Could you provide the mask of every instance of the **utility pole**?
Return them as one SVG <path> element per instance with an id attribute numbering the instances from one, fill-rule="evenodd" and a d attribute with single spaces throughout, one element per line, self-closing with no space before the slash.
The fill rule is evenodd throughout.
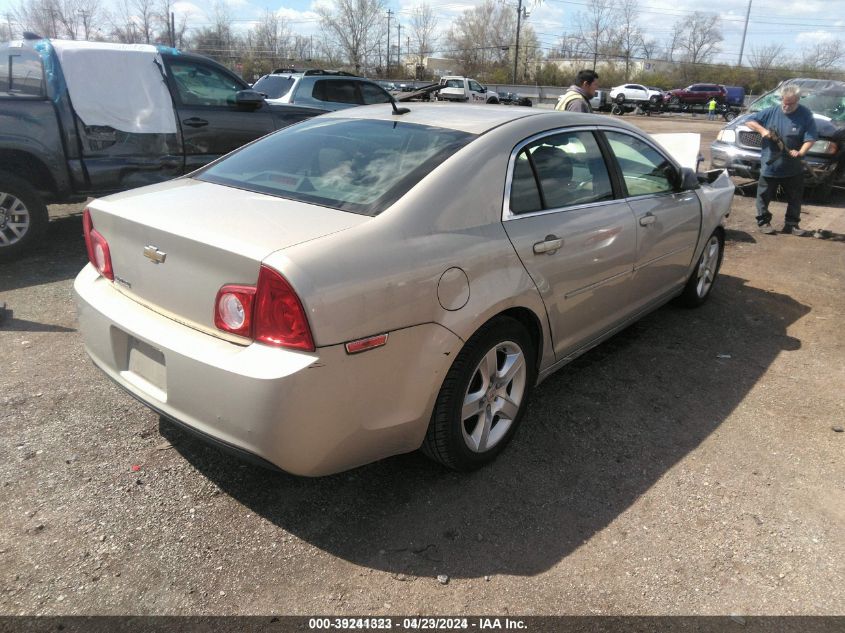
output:
<path id="1" fill-rule="evenodd" d="M 401 23 L 397 21 L 397 66 L 399 69 L 400 74 L 400 78 L 402 77 L 401 64 L 400 54 L 401 50 Z"/>
<path id="2" fill-rule="evenodd" d="M 175 48 L 176 46 L 175 17 L 175 13 L 171 11 L 170 16 L 170 20 L 171 42 L 171 48 Z"/>
<path id="3" fill-rule="evenodd" d="M 742 64 L 742 60 L 743 54 L 750 13 L 752 1 L 753 0 L 749 0 L 748 3 L 747 10 L 744 27 L 739 55 L 739 59 L 738 64 L 740 67 Z"/>
<path id="4" fill-rule="evenodd" d="M 88 12 L 85 10 L 79 10 L 78 12 L 82 18 L 83 27 L 84 31 L 84 39 L 87 40 L 89 39 L 88 16 Z"/>
<path id="5" fill-rule="evenodd" d="M 386 66 L 386 76 L 389 80 L 390 76 L 390 23 L 392 14 L 392 10 L 388 9 L 387 14 L 387 43 Z"/>
<path id="6" fill-rule="evenodd" d="M 515 85 L 517 81 L 517 71 L 519 52 L 519 41 L 520 31 L 522 12 L 522 0 L 519 0 L 517 14 L 517 18 L 516 39 L 514 59 L 513 80 L 513 84 Z"/>

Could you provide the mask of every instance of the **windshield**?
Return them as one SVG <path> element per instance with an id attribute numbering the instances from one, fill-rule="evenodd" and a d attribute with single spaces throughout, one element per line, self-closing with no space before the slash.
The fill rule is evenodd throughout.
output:
<path id="1" fill-rule="evenodd" d="M 391 121 L 335 119 L 320 119 L 316 118 L 281 130 L 242 149 L 200 172 L 196 177 L 201 180 L 280 197 L 367 215 L 376 215 L 392 204 L 437 166 L 472 140 L 475 135 L 459 131 Z"/>
<path id="2" fill-rule="evenodd" d="M 841 87 L 829 86 L 825 89 L 820 91 L 813 91 L 802 87 L 800 103 L 815 113 L 825 116 L 834 121 L 845 121 L 845 82 Z M 780 95 L 778 91 L 773 91 L 757 100 L 749 106 L 749 111 L 756 112 L 780 103 Z"/>
<path id="3" fill-rule="evenodd" d="M 280 98 L 286 94 L 290 89 L 294 82 L 294 78 L 280 76 L 266 75 L 254 83 L 253 89 L 264 94 L 269 98 Z"/>

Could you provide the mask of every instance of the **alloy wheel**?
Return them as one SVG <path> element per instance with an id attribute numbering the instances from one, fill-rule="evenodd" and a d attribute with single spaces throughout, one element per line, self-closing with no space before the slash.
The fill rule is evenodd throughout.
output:
<path id="1" fill-rule="evenodd" d="M 23 201 L 11 194 L 0 192 L 0 246 L 8 246 L 14 244 L 23 238 L 30 226 L 30 213 Z"/>
<path id="2" fill-rule="evenodd" d="M 477 453 L 483 453 L 496 446 L 507 433 L 516 418 L 522 404 L 527 384 L 527 370 L 524 353 L 520 346 L 511 341 L 504 341 L 497 344 L 484 355 L 473 373 L 463 400 L 461 415 L 461 428 L 464 441 L 470 450 Z"/>
<path id="3" fill-rule="evenodd" d="M 719 239 L 716 235 L 712 235 L 709 240 L 702 254 L 698 265 L 696 291 L 698 297 L 703 298 L 708 294 L 713 283 L 718 269 L 721 246 Z"/>

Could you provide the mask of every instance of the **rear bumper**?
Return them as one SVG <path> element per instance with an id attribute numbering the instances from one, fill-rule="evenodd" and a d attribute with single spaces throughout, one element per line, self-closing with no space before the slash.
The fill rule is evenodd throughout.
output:
<path id="1" fill-rule="evenodd" d="M 136 303 L 119 292 L 88 265 L 79 273 L 74 284 L 81 330 L 86 349 L 96 366 L 145 405 L 226 447 L 245 452 L 293 474 L 315 476 L 330 474 L 393 455 L 418 449 L 423 440 L 438 389 L 463 342 L 443 326 L 428 323 L 391 332 L 386 346 L 350 356 L 341 345 L 319 348 L 312 354 L 259 345 L 239 346 L 181 324 Z"/>

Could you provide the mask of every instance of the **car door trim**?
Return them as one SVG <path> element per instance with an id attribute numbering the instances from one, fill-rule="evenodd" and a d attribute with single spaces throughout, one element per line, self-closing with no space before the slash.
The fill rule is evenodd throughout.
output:
<path id="1" fill-rule="evenodd" d="M 626 270 L 609 277 L 572 291 L 564 295 L 564 299 L 569 299 L 609 283 L 621 277 L 630 276 L 632 271 L 630 270 Z"/>

